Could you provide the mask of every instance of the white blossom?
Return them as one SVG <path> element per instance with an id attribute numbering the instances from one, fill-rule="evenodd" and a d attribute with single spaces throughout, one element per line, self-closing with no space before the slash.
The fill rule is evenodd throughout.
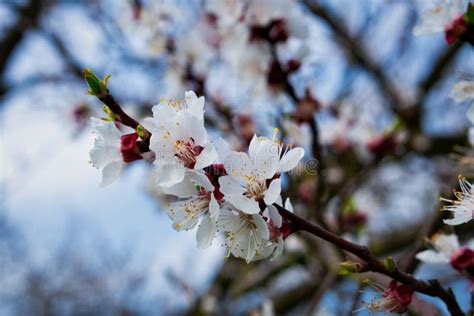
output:
<path id="1" fill-rule="evenodd" d="M 182 181 L 187 170 L 198 170 L 208 166 L 216 160 L 217 154 L 213 144 L 208 140 L 206 128 L 204 128 L 203 115 L 204 97 L 198 98 L 194 92 L 186 92 L 185 101 L 172 101 L 162 102 L 153 108 L 154 119 L 146 120 L 146 125 L 152 132 L 150 143 L 150 149 L 155 152 L 156 156 L 155 165 L 156 166 L 157 184 L 163 187 L 170 187 Z"/>
<path id="2" fill-rule="evenodd" d="M 102 168 L 102 175 L 101 186 L 106 186 L 114 182 L 119 176 L 122 169 L 126 163 L 125 163 L 121 153 L 121 136 L 124 134 L 118 129 L 113 121 L 107 121 L 93 117 L 91 119 L 91 125 L 93 132 L 97 134 L 97 137 L 94 142 L 94 146 L 89 153 L 91 165 L 97 168 Z"/>
<path id="3" fill-rule="evenodd" d="M 472 101 L 474 100 L 474 81 L 466 80 L 459 80 L 453 87 L 449 95 L 453 100 L 457 102 Z"/>
<path id="4" fill-rule="evenodd" d="M 225 244 L 228 248 L 229 252 L 236 257 L 242 258 L 249 262 L 267 257 L 273 250 L 265 246 L 269 243 L 269 232 L 267 224 L 264 219 L 260 214 L 247 214 L 239 211 L 233 208 L 223 208 L 220 213 L 218 224 L 219 230 L 223 232 L 225 237 Z"/>
<path id="5" fill-rule="evenodd" d="M 263 201 L 266 205 L 270 205 L 276 202 L 280 196 L 281 188 L 281 181 L 278 174 L 294 169 L 304 155 L 304 150 L 300 148 L 289 149 L 284 147 L 275 137 L 272 140 L 265 137 L 257 137 L 255 134 L 249 146 L 249 153 L 235 152 L 229 152 L 226 156 L 222 158 L 227 175 L 219 178 L 220 190 L 225 195 L 225 200 L 241 211 L 248 214 L 256 214 L 260 212 L 259 202 Z"/>
<path id="6" fill-rule="evenodd" d="M 449 202 L 452 204 L 444 206 L 443 210 L 451 212 L 454 218 L 444 220 L 444 223 L 451 225 L 457 225 L 461 224 L 466 223 L 473 219 L 474 215 L 474 197 L 471 183 L 466 180 L 467 179 L 459 175 L 459 183 L 461 191 L 455 193 L 457 200 L 451 200 L 442 198 L 443 201 Z"/>
<path id="7" fill-rule="evenodd" d="M 272 205 L 268 205 L 266 209 L 262 215 L 267 218 L 267 223 L 269 227 L 270 237 L 269 235 L 270 243 L 266 247 L 272 251 L 270 253 L 274 252 L 271 261 L 279 257 L 283 253 L 284 247 L 284 232 L 282 231 L 283 225 L 283 218 L 279 213 L 276 207 Z M 287 198 L 284 205 L 285 209 L 289 211 L 293 212 L 293 206 L 289 198 Z M 282 203 L 281 199 L 275 203 L 281 205 Z"/>
<path id="8" fill-rule="evenodd" d="M 441 234 L 436 234 L 431 238 L 430 243 L 433 249 L 430 249 L 419 252 L 416 256 L 417 259 L 425 263 L 430 263 L 434 264 L 443 263 L 449 263 L 452 255 L 457 251 L 460 247 L 459 241 L 457 236 L 453 234 L 449 235 Z"/>
<path id="9" fill-rule="evenodd" d="M 163 188 L 163 193 L 174 195 L 183 199 L 173 203 L 172 202 L 167 210 L 168 215 L 174 223 L 173 226 L 176 230 L 191 230 L 196 226 L 200 218 L 203 218 L 196 233 L 197 244 L 198 248 L 205 248 L 211 245 L 217 230 L 216 222 L 219 216 L 220 210 L 220 206 L 213 193 L 214 187 L 209 180 L 204 174 L 195 172 L 188 172 L 182 182 L 168 188 Z"/>

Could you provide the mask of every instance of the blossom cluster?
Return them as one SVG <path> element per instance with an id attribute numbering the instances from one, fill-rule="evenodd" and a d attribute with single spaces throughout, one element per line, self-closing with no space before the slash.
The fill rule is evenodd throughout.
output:
<path id="1" fill-rule="evenodd" d="M 179 199 L 168 206 L 167 213 L 177 231 L 190 230 L 198 226 L 196 233 L 197 245 L 201 248 L 209 247 L 218 233 L 222 233 L 225 244 L 232 255 L 243 258 L 248 262 L 273 255 L 275 258 L 283 252 L 283 240 L 290 232 L 289 224 L 279 214 L 275 204 L 284 205 L 281 195 L 282 185 L 281 175 L 295 168 L 306 153 L 303 148 L 286 146 L 277 139 L 278 129 L 274 129 L 274 136 L 270 138 L 254 135 L 248 147 L 248 153 L 233 151 L 222 138 L 216 144 L 209 138 L 204 122 L 204 97 L 199 97 L 192 91 L 187 91 L 184 100 L 164 100 L 152 108 L 153 117 L 145 118 L 142 127 L 151 132 L 148 151 L 144 154 L 140 151 L 142 139 L 139 132 L 123 132 L 121 124 L 115 121 L 92 118 L 93 129 L 98 135 L 90 155 L 92 165 L 102 169 L 102 185 L 108 185 L 116 180 L 125 164 L 144 158 L 152 161 L 152 170 L 156 178 L 156 185 L 166 194 L 174 196 Z M 292 210 L 291 202 L 287 199 L 284 204 L 287 210 Z"/>
<path id="2" fill-rule="evenodd" d="M 138 39 L 142 39 L 141 45 L 149 48 L 154 58 L 162 58 L 166 64 L 160 77 L 160 92 L 170 98 L 181 98 L 182 91 L 193 90 L 200 95 L 206 95 L 206 100 L 218 116 L 220 108 L 229 109 L 234 115 L 238 137 L 227 141 L 237 143 L 235 147 L 247 145 L 255 132 L 256 119 L 268 120 L 275 112 L 288 113 L 291 106 L 299 107 L 296 100 L 289 98 L 283 88 L 288 80 L 292 83 L 301 82 L 302 88 L 295 88 L 297 96 L 301 99 L 304 89 L 310 90 L 310 82 L 300 80 L 314 67 L 316 46 L 310 37 L 311 17 L 299 3 L 283 0 L 270 1 L 264 0 L 234 0 L 228 1 L 210 0 L 203 2 L 199 10 L 188 10 L 178 1 L 140 2 L 139 6 L 134 2 L 127 2 L 129 9 L 125 10 L 120 24 L 124 32 L 134 44 Z M 311 140 L 311 135 L 307 122 L 291 120 L 285 114 L 281 127 L 287 141 L 306 147 Z M 268 111 L 264 117 L 257 117 L 264 111 Z M 311 120 L 315 108 L 309 110 Z M 223 119 L 219 126 L 227 124 Z M 144 34 L 145 39 L 135 35 Z M 294 143 L 294 139 L 304 143 Z"/>

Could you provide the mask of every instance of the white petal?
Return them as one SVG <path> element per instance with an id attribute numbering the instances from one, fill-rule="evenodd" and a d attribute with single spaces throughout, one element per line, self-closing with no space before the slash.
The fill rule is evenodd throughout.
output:
<path id="1" fill-rule="evenodd" d="M 238 195 L 242 195 L 245 191 L 245 190 L 241 185 L 238 179 L 238 178 L 232 176 L 226 175 L 228 176 L 223 176 L 219 178 L 220 191 L 226 196 Z"/>
<path id="2" fill-rule="evenodd" d="M 184 112 L 177 117 L 175 124 L 173 132 L 176 136 L 177 139 L 186 139 L 192 137 L 197 145 L 205 145 L 207 138 L 207 132 L 204 126 L 203 122 L 198 119 L 190 114 Z"/>
<path id="3" fill-rule="evenodd" d="M 273 180 L 272 180 L 268 188 L 265 192 L 264 195 L 264 200 L 267 205 L 268 205 L 272 204 L 276 202 L 281 192 L 281 180 L 279 179 L 275 179 Z"/>
<path id="4" fill-rule="evenodd" d="M 165 137 L 157 133 L 153 133 L 150 139 L 150 149 L 155 153 L 157 161 L 164 162 L 174 158 L 174 148 L 173 150 L 174 143 L 174 139 L 170 137 Z"/>
<path id="5" fill-rule="evenodd" d="M 470 100 L 474 100 L 474 81 L 471 81 L 463 80 L 458 82 L 453 86 L 453 87 L 449 95 L 449 96 L 457 102 L 461 102 Z"/>
<path id="6" fill-rule="evenodd" d="M 101 168 L 105 167 L 108 164 L 113 161 L 120 160 L 122 159 L 122 157 L 118 146 L 120 145 L 112 146 L 107 144 L 101 139 L 95 139 L 94 147 L 90 150 L 89 155 L 91 163 L 94 167 Z"/>
<path id="7" fill-rule="evenodd" d="M 191 171 L 187 171 L 190 175 L 189 174 L 190 181 L 191 181 L 196 185 L 198 185 L 202 187 L 208 192 L 210 192 L 214 191 L 214 187 L 207 176 L 203 173 L 193 170 L 189 170 Z"/>
<path id="8" fill-rule="evenodd" d="M 280 236 L 278 236 L 277 240 L 277 244 L 276 246 L 272 257 L 271 260 L 272 261 L 280 257 L 283 252 L 284 248 L 284 241 L 282 237 Z"/>
<path id="9" fill-rule="evenodd" d="M 253 220 L 256 227 L 256 231 L 261 239 L 269 241 L 269 233 L 268 226 L 266 222 L 261 215 L 257 214 L 253 214 L 255 215 L 252 215 Z"/>
<path id="10" fill-rule="evenodd" d="M 454 217 L 451 219 L 449 219 L 443 220 L 444 223 L 450 225 L 458 225 L 469 222 L 473 217 L 472 212 L 470 215 L 469 213 L 471 212 L 454 212 Z"/>
<path id="11" fill-rule="evenodd" d="M 180 201 L 172 203 L 170 205 L 166 210 L 167 214 L 174 223 L 173 228 L 178 231 L 189 230 L 194 228 L 198 222 L 200 211 L 192 207 L 195 202 L 193 198 L 189 199 Z"/>
<path id="12" fill-rule="evenodd" d="M 93 117 L 91 117 L 91 125 L 93 132 L 97 133 L 99 136 L 103 138 L 106 143 L 113 143 L 118 142 L 121 136 L 121 133 L 117 128 L 114 122 L 110 121 L 104 121 L 104 120 Z"/>
<path id="13" fill-rule="evenodd" d="M 275 202 L 277 204 L 281 206 L 283 206 L 283 204 L 282 200 L 281 195 L 280 195 Z"/>
<path id="14" fill-rule="evenodd" d="M 414 28 L 413 32 L 415 36 L 424 35 L 435 33 L 443 31 L 446 23 L 449 22 L 450 17 L 449 12 L 444 6 L 439 5 L 426 12 L 422 16 L 422 22 Z"/>
<path id="15" fill-rule="evenodd" d="M 426 251 L 419 252 L 416 256 L 417 259 L 423 262 L 428 263 L 434 264 L 439 263 L 449 263 L 449 258 L 447 258 L 443 253 L 432 251 L 434 250 L 424 250 Z"/>
<path id="16" fill-rule="evenodd" d="M 217 144 L 217 151 L 219 158 L 221 161 L 226 158 L 224 157 L 231 152 L 229 144 L 221 137 L 219 137 Z"/>
<path id="17" fill-rule="evenodd" d="M 258 151 L 259 145 L 260 147 L 260 142 L 256 134 L 255 133 L 249 145 L 248 151 L 249 157 L 251 157 L 253 159 Z"/>
<path id="18" fill-rule="evenodd" d="M 260 212 L 259 206 L 258 202 L 253 199 L 250 199 L 242 195 L 241 196 L 233 195 L 235 196 L 230 196 L 226 197 L 226 201 L 230 203 L 235 207 L 241 211 L 248 214 L 256 214 Z"/>
<path id="19" fill-rule="evenodd" d="M 279 162 L 280 148 L 278 144 L 269 140 L 267 141 L 260 142 L 257 151 L 252 159 L 254 166 L 260 178 L 265 179 L 269 179 L 273 177 L 277 171 L 279 166 Z"/>
<path id="20" fill-rule="evenodd" d="M 294 208 L 293 210 L 293 206 L 290 200 L 290 198 L 287 198 L 285 202 L 285 209 L 291 212 L 293 212 Z"/>
<path id="21" fill-rule="evenodd" d="M 280 162 L 280 172 L 286 172 L 291 170 L 295 168 L 303 157 L 305 153 L 304 149 L 299 147 L 292 149 L 285 154 L 284 155 L 281 159 Z"/>
<path id="22" fill-rule="evenodd" d="M 456 250 L 460 248 L 460 245 L 459 240 L 456 234 L 438 234 L 440 235 L 436 235 L 433 239 L 434 246 L 439 250 L 443 252 L 447 257 L 450 257 Z"/>
<path id="23" fill-rule="evenodd" d="M 282 217 L 279 213 L 275 206 L 271 205 L 267 205 L 267 209 L 266 209 L 268 216 L 272 221 L 273 226 L 280 228 L 282 224 Z"/>
<path id="24" fill-rule="evenodd" d="M 474 147 L 474 127 L 470 127 L 468 130 L 468 138 L 469 144 L 472 146 L 470 147 Z"/>
<path id="25" fill-rule="evenodd" d="M 199 249 L 207 248 L 211 245 L 213 240 L 216 233 L 217 227 L 215 223 L 215 220 L 211 218 L 210 214 L 206 215 L 204 219 L 199 226 L 196 234 L 197 246 Z"/>
<path id="26" fill-rule="evenodd" d="M 208 142 L 204 147 L 203 151 L 200 153 L 196 160 L 195 166 L 194 169 L 201 169 L 210 165 L 215 162 L 218 156 L 214 146 L 212 143 Z"/>
<path id="27" fill-rule="evenodd" d="M 220 208 L 219 204 L 215 198 L 213 193 L 212 195 L 211 193 L 211 197 L 209 205 L 209 213 L 211 218 L 215 220 L 217 220 L 219 216 L 220 212 Z"/>
<path id="28" fill-rule="evenodd" d="M 176 184 L 169 187 L 164 187 L 162 188 L 164 193 L 169 195 L 173 195 L 178 197 L 183 198 L 189 197 L 197 194 L 196 184 L 193 180 L 192 182 L 193 177 L 193 173 L 186 172 L 184 177 L 182 181 Z"/>
<path id="29" fill-rule="evenodd" d="M 249 175 L 255 172 L 255 169 L 253 164 L 250 160 L 247 154 L 242 152 L 238 152 L 232 151 L 226 155 L 224 161 L 223 160 L 224 167 L 228 175 L 241 177 L 244 178 Z"/>
<path id="30" fill-rule="evenodd" d="M 122 161 L 113 161 L 105 166 L 102 171 L 102 181 L 100 185 L 103 187 L 108 185 L 116 181 L 116 180 L 119 176 L 121 171 L 124 164 L 124 162 Z"/>
<path id="31" fill-rule="evenodd" d="M 185 168 L 181 163 L 177 162 L 170 162 L 159 165 L 158 169 L 156 172 L 157 184 L 163 187 L 170 187 L 180 182 L 184 179 L 185 173 Z"/>
<path id="32" fill-rule="evenodd" d="M 155 119 L 151 117 L 148 117 L 141 120 L 141 125 L 148 130 L 152 132 L 154 132 L 157 128 L 156 124 L 156 120 Z"/>
<path id="33" fill-rule="evenodd" d="M 188 110 L 192 115 L 200 120 L 203 120 L 204 114 L 204 106 L 205 100 L 203 96 L 197 98 L 196 94 L 192 91 L 186 91 L 185 94 L 185 100 L 188 107 Z"/>

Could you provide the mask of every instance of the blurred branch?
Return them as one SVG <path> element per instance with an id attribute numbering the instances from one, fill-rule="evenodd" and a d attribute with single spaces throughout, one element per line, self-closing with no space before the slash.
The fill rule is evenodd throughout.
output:
<path id="1" fill-rule="evenodd" d="M 459 42 L 452 45 L 441 54 L 434 63 L 431 71 L 421 82 L 419 86 L 419 94 L 417 100 L 414 104 L 405 104 L 398 92 L 396 86 L 385 73 L 380 65 L 375 62 L 359 39 L 352 35 L 342 21 L 342 19 L 334 17 L 320 4 L 314 0 L 303 0 L 305 4 L 310 11 L 317 16 L 329 26 L 351 58 L 351 60 L 364 69 L 370 74 L 381 89 L 382 93 L 391 105 L 393 111 L 401 118 L 402 118 L 407 126 L 418 130 L 421 116 L 421 107 L 432 88 L 441 78 L 445 70 L 450 64 L 459 51 L 462 46 Z"/>
<path id="2" fill-rule="evenodd" d="M 17 46 L 21 41 L 26 33 L 26 31 L 37 26 L 39 18 L 45 6 L 45 1 L 37 0 L 32 0 L 24 6 L 19 8 L 17 11 L 18 17 L 16 23 L 6 30 L 4 38 L 0 42 L 0 95 L 4 94 L 5 86 L 5 72 L 7 64 L 12 54 Z"/>
<path id="3" fill-rule="evenodd" d="M 313 293 L 318 290 L 318 283 L 316 279 L 311 282 L 304 283 L 294 288 L 292 288 L 287 291 L 283 292 L 271 297 L 271 299 L 274 303 L 275 315 L 281 315 L 290 310 L 294 308 L 297 304 L 306 299 L 310 298 Z"/>
<path id="4" fill-rule="evenodd" d="M 314 315 L 315 312 L 318 306 L 320 301 L 323 296 L 327 291 L 329 289 L 335 284 L 340 274 L 336 271 L 327 271 L 325 276 L 319 284 L 319 286 L 317 290 L 311 299 L 308 305 L 306 315 L 309 316 Z"/>
<path id="5" fill-rule="evenodd" d="M 83 67 L 70 52 L 67 48 L 65 44 L 57 34 L 52 31 L 48 31 L 41 28 L 41 33 L 57 50 L 62 57 L 68 71 L 79 78 L 82 78 L 82 73 Z"/>
<path id="6" fill-rule="evenodd" d="M 356 37 L 351 35 L 347 27 L 343 24 L 342 19 L 333 16 L 320 4 L 316 1 L 310 0 L 304 0 L 303 2 L 312 13 L 317 16 L 329 26 L 349 55 L 352 61 L 367 71 L 375 80 L 384 95 L 391 105 L 394 111 L 398 114 L 400 107 L 403 107 L 404 103 L 400 97 L 393 82 L 388 78 L 380 66 L 372 58 L 366 49 Z"/>
<path id="7" fill-rule="evenodd" d="M 417 100 L 415 102 L 411 107 L 406 110 L 404 121 L 407 126 L 417 130 L 421 130 L 421 114 L 422 106 L 425 102 L 428 95 L 431 90 L 442 78 L 442 76 L 460 50 L 463 45 L 459 41 L 450 46 L 443 52 L 438 57 L 434 62 L 430 72 L 426 76 L 419 84 Z"/>
<path id="8" fill-rule="evenodd" d="M 82 66 L 74 57 L 69 51 L 64 43 L 57 34 L 40 28 L 40 34 L 44 36 L 58 52 L 60 54 L 68 72 L 78 79 L 82 78 Z M 56 81 L 61 82 L 67 79 L 62 75 L 35 75 L 30 77 L 29 77 L 19 83 L 8 85 L 5 83 L 2 85 L 0 85 L 0 100 L 4 98 L 8 93 L 14 89 L 16 90 L 25 89 L 38 84 L 49 81 Z"/>

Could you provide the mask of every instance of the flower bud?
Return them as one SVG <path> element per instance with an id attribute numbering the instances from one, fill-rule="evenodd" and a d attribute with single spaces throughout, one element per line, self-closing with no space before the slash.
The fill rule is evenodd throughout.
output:
<path id="1" fill-rule="evenodd" d="M 450 23 L 445 27 L 445 37 L 448 44 L 453 44 L 458 39 L 466 32 L 467 28 L 467 24 L 464 18 L 464 15 L 461 15 L 457 17 Z"/>
<path id="2" fill-rule="evenodd" d="M 387 269 L 391 272 L 395 271 L 397 267 L 396 263 L 392 256 L 389 256 L 385 261 L 385 265 Z"/>
<path id="3" fill-rule="evenodd" d="M 357 273 L 364 272 L 365 264 L 361 262 L 355 262 L 350 260 L 346 260 L 346 261 L 340 263 L 340 265 L 341 269 L 339 273 L 342 275 L 348 275 L 353 273 Z"/>
<path id="4" fill-rule="evenodd" d="M 474 267 L 474 250 L 472 250 L 466 247 L 462 247 L 453 253 L 450 259 L 450 263 L 456 270 L 461 271 Z"/>
<path id="5" fill-rule="evenodd" d="M 270 42 L 272 43 L 283 42 L 287 41 L 287 40 L 289 36 L 287 28 L 287 24 L 285 20 L 283 19 L 276 19 L 271 22 L 269 26 L 268 33 L 268 37 Z"/>
<path id="6" fill-rule="evenodd" d="M 102 80 L 95 75 L 89 68 L 87 68 L 83 70 L 83 76 L 86 81 L 88 86 L 89 86 L 89 90 L 87 92 L 88 94 L 96 96 L 100 98 L 100 97 L 104 97 L 108 92 L 107 83 L 110 77 L 110 75 L 106 75 L 104 79 Z"/>
<path id="7" fill-rule="evenodd" d="M 120 150 L 124 162 L 131 162 L 133 161 L 142 159 L 142 157 L 138 148 L 137 144 L 138 134 L 136 133 L 132 133 L 130 134 L 122 135 L 120 139 L 121 147 L 120 145 Z"/>
<path id="8" fill-rule="evenodd" d="M 388 134 L 378 137 L 374 138 L 368 141 L 367 145 L 366 145 L 368 150 L 372 153 L 378 155 L 387 154 L 385 153 L 391 154 L 395 153 L 397 150 L 399 146 L 399 142 L 395 134 Z"/>

